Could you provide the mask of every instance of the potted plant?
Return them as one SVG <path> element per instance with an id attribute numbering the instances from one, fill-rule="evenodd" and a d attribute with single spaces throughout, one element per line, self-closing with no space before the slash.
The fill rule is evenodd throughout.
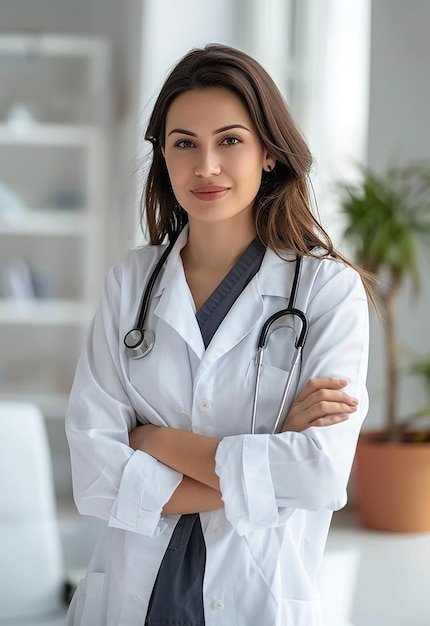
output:
<path id="1" fill-rule="evenodd" d="M 386 376 L 386 415 L 383 429 L 377 432 L 364 432 L 360 437 L 356 453 L 355 473 L 359 511 L 364 526 L 381 530 L 411 532 L 430 531 L 430 442 L 426 442 L 427 437 L 411 437 L 408 433 L 411 423 L 423 412 L 418 410 L 407 420 L 401 418 L 398 413 L 399 384 L 401 375 L 399 341 L 396 311 L 399 296 L 407 280 L 411 279 L 417 294 L 420 286 L 419 263 L 419 244 L 430 241 L 430 167 L 418 162 L 402 166 L 391 166 L 381 174 L 363 166 L 359 183 L 340 183 L 341 210 L 345 219 L 344 236 L 350 242 L 354 258 L 359 265 L 374 273 L 378 279 L 376 298 L 381 308 L 381 321 L 384 331 Z"/>
<path id="2" fill-rule="evenodd" d="M 427 397 L 427 403 L 418 410 L 416 410 L 407 418 L 403 422 L 406 426 L 413 421 L 428 417 L 430 416 L 430 355 L 419 357 L 413 359 L 409 367 L 409 373 L 417 377 L 421 382 L 425 389 Z M 421 442 L 430 441 L 430 428 L 421 427 L 418 429 L 412 430 L 403 429 L 403 440 L 410 440 L 414 442 Z"/>

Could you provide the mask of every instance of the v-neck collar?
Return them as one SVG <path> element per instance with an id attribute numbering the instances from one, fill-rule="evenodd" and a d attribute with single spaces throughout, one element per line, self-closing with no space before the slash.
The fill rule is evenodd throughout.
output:
<path id="1" fill-rule="evenodd" d="M 153 298 L 158 300 L 153 313 L 172 327 L 183 339 L 201 360 L 212 362 L 220 357 L 240 342 L 258 322 L 263 313 L 263 296 L 267 295 L 288 298 L 291 287 L 289 276 L 294 274 L 294 264 L 285 261 L 294 261 L 295 254 L 284 254 L 282 259 L 269 249 L 266 250 L 260 269 L 246 288 L 247 299 L 240 298 L 230 310 L 227 319 L 222 322 L 206 351 L 196 316 L 196 311 L 193 299 L 187 283 L 180 253 L 188 238 L 188 224 L 180 234 L 169 256 Z M 290 272 L 286 272 L 286 266 L 291 266 Z"/>

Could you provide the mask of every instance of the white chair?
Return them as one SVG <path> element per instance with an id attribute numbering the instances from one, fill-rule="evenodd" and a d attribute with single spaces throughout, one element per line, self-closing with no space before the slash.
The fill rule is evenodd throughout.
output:
<path id="1" fill-rule="evenodd" d="M 58 520 L 56 512 L 51 458 L 43 416 L 36 406 L 29 404 L 0 402 L 0 625 L 29 626 L 59 626 L 65 623 L 64 588 L 64 572 Z"/>

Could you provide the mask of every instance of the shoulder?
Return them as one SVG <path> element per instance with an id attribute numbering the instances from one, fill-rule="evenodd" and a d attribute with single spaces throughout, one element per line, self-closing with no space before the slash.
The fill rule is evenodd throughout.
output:
<path id="1" fill-rule="evenodd" d="M 156 263 L 160 257 L 165 246 L 156 246 L 148 245 L 140 247 L 129 249 L 122 253 L 117 262 L 109 268 L 105 276 L 102 288 L 102 301 L 106 300 L 109 303 L 116 302 L 120 300 L 123 306 L 127 301 L 132 303 L 136 299 L 140 301 L 142 290 L 146 284 Z"/>
<path id="2" fill-rule="evenodd" d="M 364 296 L 364 288 L 359 273 L 353 268 L 344 262 L 329 256 L 323 248 L 314 248 L 312 253 L 301 257 L 298 287 L 298 293 L 307 305 L 321 289 L 338 289 L 343 293 L 347 293 L 352 290 L 357 290 Z M 296 262 L 297 257 L 296 253 L 290 250 L 278 252 L 268 249 L 262 264 L 259 276 L 259 284 L 260 292 L 265 295 L 275 295 L 288 297 L 294 280 L 297 267 Z"/>
<path id="3" fill-rule="evenodd" d="M 332 304 L 341 302 L 347 298 L 351 297 L 366 301 L 367 299 L 361 276 L 354 268 L 341 260 L 332 257 L 326 256 L 325 251 L 321 249 L 315 249 L 312 256 L 303 256 L 301 279 L 308 287 L 310 296 L 309 300 L 325 298 L 329 298 Z"/>
<path id="4" fill-rule="evenodd" d="M 122 271 L 144 271 L 160 258 L 166 246 L 164 245 L 149 245 L 149 244 L 126 250 L 119 259 L 117 263 L 114 267 Z"/>
<path id="5" fill-rule="evenodd" d="M 328 280 L 333 277 L 337 277 L 341 280 L 352 280 L 361 282 L 360 274 L 354 268 L 343 261 L 332 256 L 328 256 L 326 251 L 321 248 L 314 248 L 311 255 L 302 256 L 303 261 L 302 263 L 304 268 L 308 273 L 312 273 L 320 279 L 322 280 L 326 279 Z"/>
<path id="6" fill-rule="evenodd" d="M 113 266 L 108 270 L 107 277 L 121 282 L 125 279 L 132 278 L 139 279 L 143 277 L 151 271 L 165 249 L 165 245 L 146 245 L 129 249 L 124 252 Z"/>

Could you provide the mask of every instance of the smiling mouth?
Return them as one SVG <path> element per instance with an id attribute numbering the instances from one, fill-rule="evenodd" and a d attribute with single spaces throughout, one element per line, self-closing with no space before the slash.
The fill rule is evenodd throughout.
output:
<path id="1" fill-rule="evenodd" d="M 212 186 L 203 186 L 190 191 L 199 199 L 205 201 L 210 201 L 219 199 L 223 197 L 230 191 L 230 187 Z"/>

